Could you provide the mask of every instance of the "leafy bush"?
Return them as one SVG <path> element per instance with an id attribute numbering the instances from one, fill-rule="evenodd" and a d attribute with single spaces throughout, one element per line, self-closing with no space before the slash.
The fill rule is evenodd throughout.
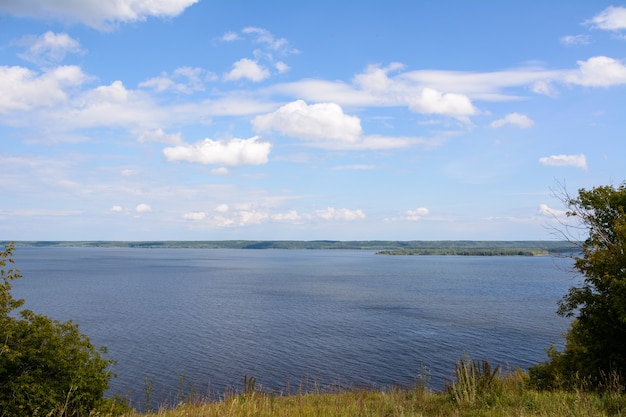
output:
<path id="1" fill-rule="evenodd" d="M 559 315 L 575 318 L 566 336 L 566 344 L 563 352 L 558 352 L 553 346 L 548 352 L 549 360 L 530 369 L 531 380 L 538 388 L 577 388 L 582 384 L 592 389 L 602 389 L 610 379 L 620 381 L 626 378 L 626 182 L 618 187 L 607 186 L 597 187 L 590 190 L 580 189 L 577 197 L 573 198 L 564 193 L 562 200 L 568 208 L 567 215 L 570 219 L 578 220 L 578 224 L 572 227 L 577 231 L 583 230 L 588 236 L 581 246 L 581 256 L 575 258 L 575 267 L 585 278 L 580 286 L 572 287 L 559 304 Z"/>
<path id="2" fill-rule="evenodd" d="M 97 350 L 87 337 L 79 332 L 78 325 L 70 321 L 60 322 L 28 310 L 21 311 L 17 314 L 12 312 L 23 304 L 23 300 L 15 300 L 11 294 L 11 281 L 21 277 L 17 269 L 3 269 L 8 263 L 13 263 L 11 243 L 0 254 L 0 353 L 0 416 L 23 416 L 46 415 L 85 416 L 101 405 L 112 374 L 108 369 L 111 361 L 101 356 L 107 351 L 103 348 Z"/>

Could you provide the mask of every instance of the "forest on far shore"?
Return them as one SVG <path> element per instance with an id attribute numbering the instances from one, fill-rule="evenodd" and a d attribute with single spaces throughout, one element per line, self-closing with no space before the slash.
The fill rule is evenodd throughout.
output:
<path id="1" fill-rule="evenodd" d="M 284 249 L 307 250 L 371 250 L 383 255 L 456 255 L 479 256 L 538 256 L 554 254 L 566 254 L 578 251 L 579 247 L 571 242 L 563 241 L 472 241 L 468 240 L 450 241 L 386 241 L 382 240 L 350 241 L 318 240 L 307 241 L 285 240 L 223 240 L 219 241 L 18 241 L 14 243 L 18 247 L 68 247 L 101 248 L 177 248 L 200 249 Z"/>

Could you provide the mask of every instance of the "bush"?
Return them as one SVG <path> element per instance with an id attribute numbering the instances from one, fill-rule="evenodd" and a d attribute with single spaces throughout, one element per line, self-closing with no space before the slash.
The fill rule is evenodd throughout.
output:
<path id="1" fill-rule="evenodd" d="M 548 352 L 549 360 L 530 369 L 531 381 L 539 388 L 575 388 L 582 384 L 592 389 L 602 389 L 609 380 L 622 382 L 626 376 L 626 183 L 617 187 L 607 186 L 597 187 L 590 190 L 581 189 L 575 199 L 564 192 L 562 199 L 567 208 L 567 217 L 578 222 L 575 226 L 564 225 L 578 232 L 583 231 L 589 235 L 580 246 L 581 256 L 576 257 L 574 266 L 584 277 L 583 283 L 570 289 L 560 302 L 558 313 L 563 316 L 575 318 L 566 336 L 566 344 L 563 352 L 559 352 L 553 347 Z"/>
<path id="2" fill-rule="evenodd" d="M 5 270 L 6 262 L 13 263 L 12 255 L 13 245 L 8 245 L 0 255 L 1 278 L 0 291 L 0 416 L 23 416 L 46 415 L 86 416 L 101 405 L 112 374 L 108 369 L 112 361 L 104 358 L 105 348 L 96 349 L 91 343 L 88 337 L 79 332 L 78 325 L 70 321 L 60 322 L 28 310 L 21 311 L 17 314 L 10 314 L 23 304 L 23 300 L 14 300 L 11 294 L 11 280 L 22 277 L 16 269 Z"/>

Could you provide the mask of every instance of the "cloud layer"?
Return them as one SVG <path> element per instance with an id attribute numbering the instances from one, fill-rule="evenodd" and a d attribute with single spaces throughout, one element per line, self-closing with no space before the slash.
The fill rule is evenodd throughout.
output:
<path id="1" fill-rule="evenodd" d="M 44 19 L 51 17 L 64 21 L 83 24 L 100 30 L 109 30 L 116 24 L 144 20 L 150 17 L 174 17 L 199 0 L 115 0 L 111 1 L 89 0 L 76 1 L 72 0 L 57 0 L 53 1 L 41 0 L 30 0 L 25 2 L 18 1 L 0 2 L 0 12 L 7 12 L 19 16 Z"/>

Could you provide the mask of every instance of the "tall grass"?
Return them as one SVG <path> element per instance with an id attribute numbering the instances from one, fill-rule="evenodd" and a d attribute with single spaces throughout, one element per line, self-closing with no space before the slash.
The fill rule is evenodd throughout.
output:
<path id="1" fill-rule="evenodd" d="M 587 391 L 582 384 L 579 389 L 569 390 L 540 391 L 532 388 L 529 384 L 528 374 L 520 369 L 504 369 L 500 366 L 493 367 L 488 361 L 476 361 L 466 358 L 457 362 L 454 381 L 449 382 L 443 391 L 437 392 L 428 389 L 423 379 L 409 387 L 398 387 L 380 390 L 366 389 L 347 390 L 336 387 L 311 391 L 301 389 L 296 393 L 283 394 L 265 390 L 256 381 L 255 377 L 246 376 L 242 390 L 227 393 L 220 399 L 201 398 L 197 394 L 188 396 L 174 408 L 164 407 L 157 411 L 140 413 L 129 410 L 94 413 L 94 417 L 109 417 L 115 415 L 126 417 L 241 417 L 247 416 L 264 417 L 298 416 L 305 417 L 365 417 L 369 416 L 398 417 L 403 416 L 438 417 L 449 416 L 453 417 L 478 416 L 509 417 L 541 416 L 568 417 L 626 416 L 626 396 L 622 382 L 615 379 L 607 379 L 606 389 L 601 392 Z"/>

